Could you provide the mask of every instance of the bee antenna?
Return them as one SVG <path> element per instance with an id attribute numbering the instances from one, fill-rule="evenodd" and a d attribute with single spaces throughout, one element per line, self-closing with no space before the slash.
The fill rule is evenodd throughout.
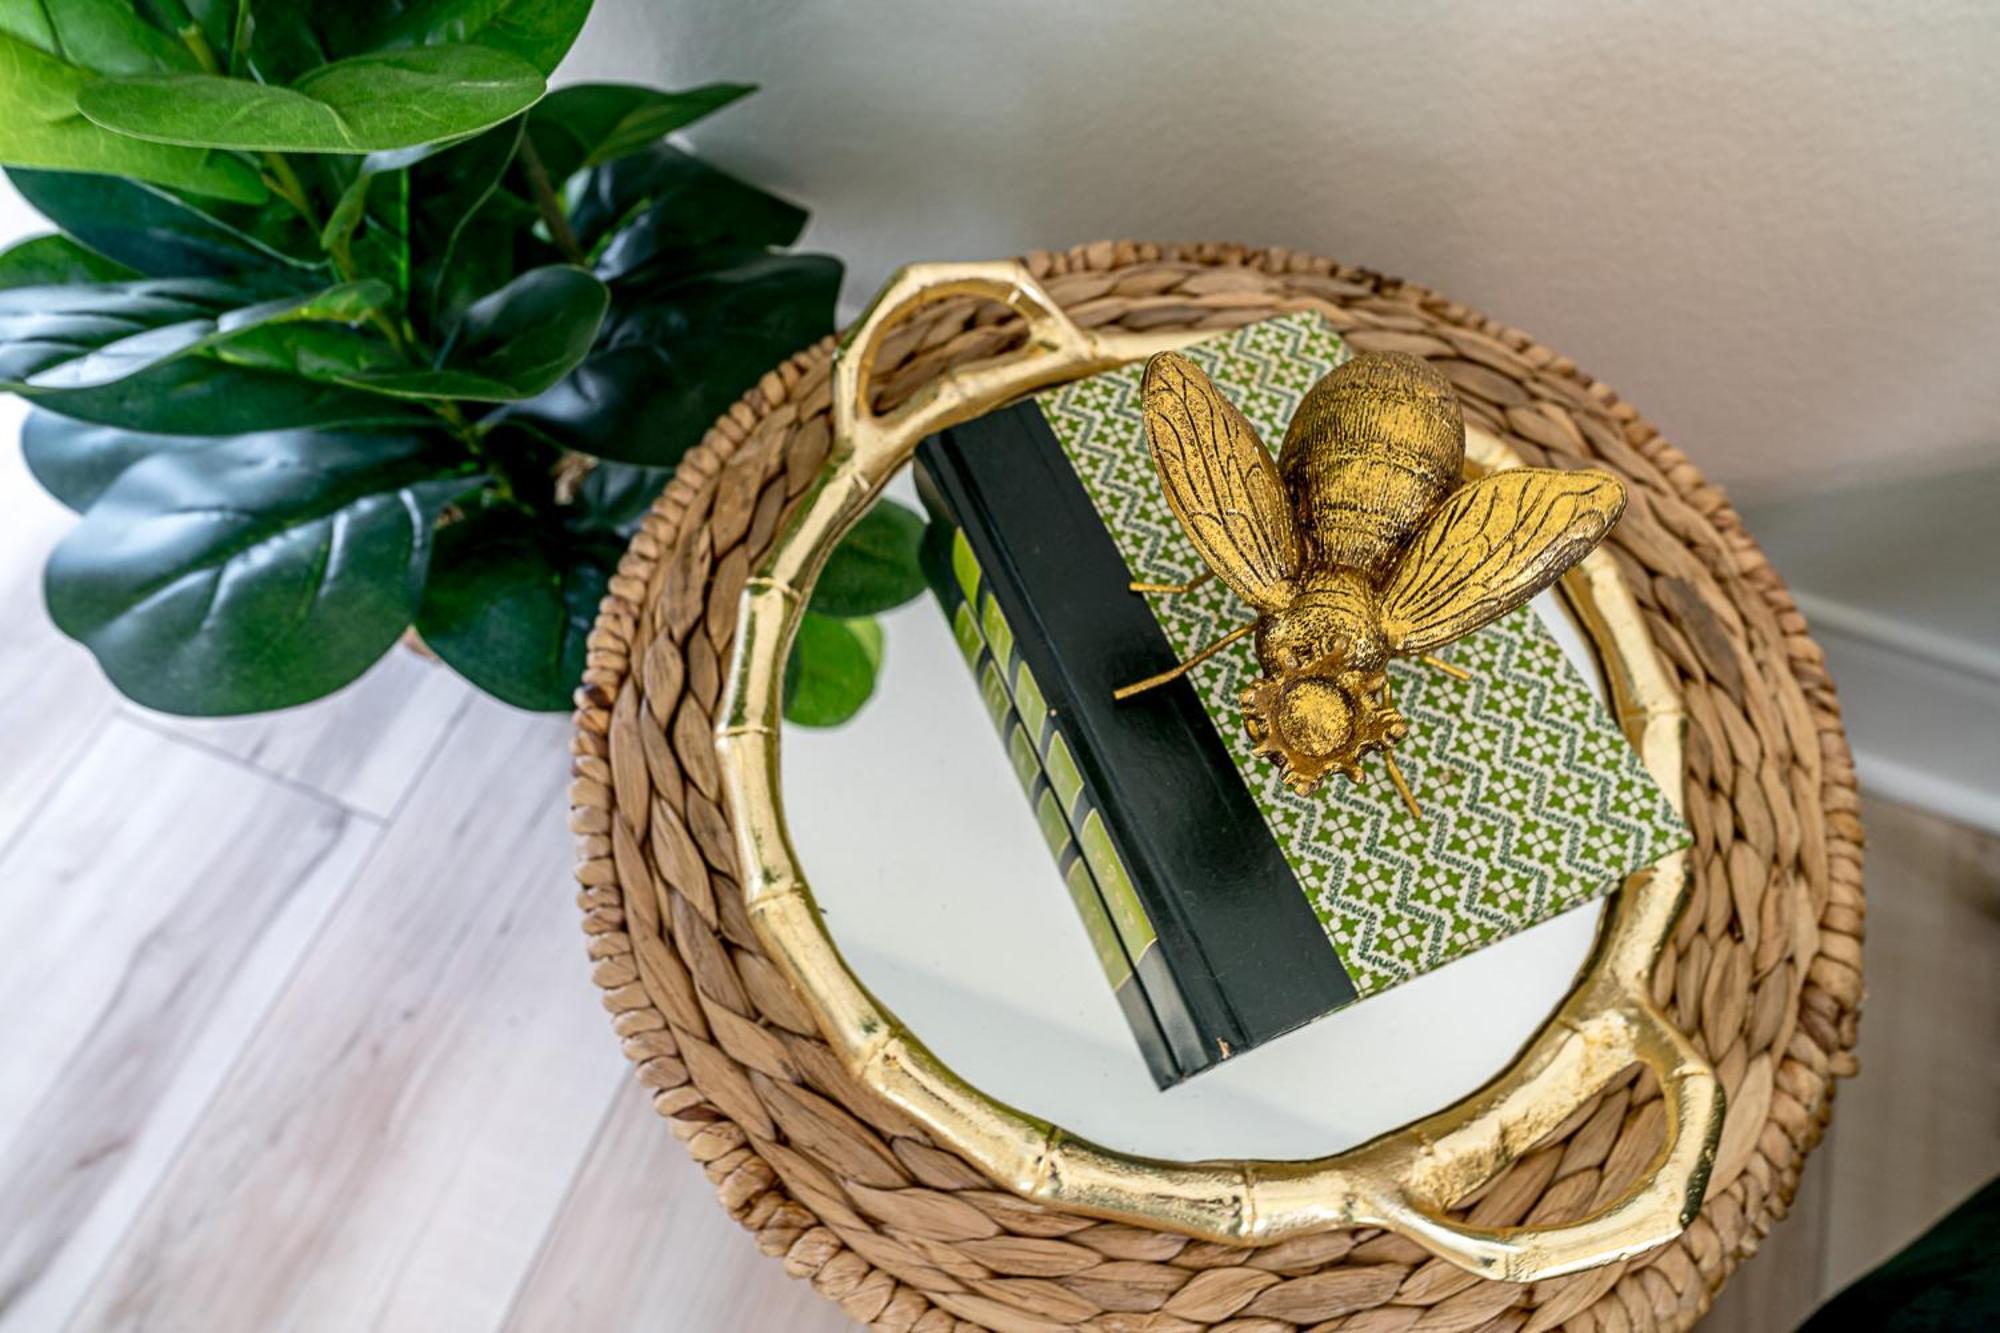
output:
<path id="1" fill-rule="evenodd" d="M 1398 793 L 1412 817 L 1422 823 L 1422 812 L 1405 778 L 1395 760 L 1392 750 L 1384 747 L 1382 752 L 1387 770 Z"/>

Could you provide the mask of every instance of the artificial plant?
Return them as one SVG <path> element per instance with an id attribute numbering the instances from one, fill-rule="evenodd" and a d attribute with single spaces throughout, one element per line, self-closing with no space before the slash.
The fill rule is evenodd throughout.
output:
<path id="1" fill-rule="evenodd" d="M 584 21 L 590 0 L 0 0 L 0 160 L 17 190 L 60 230 L 0 253 L 0 384 L 34 403 L 22 439 L 31 472 L 82 519 L 50 557 L 45 584 L 51 617 L 138 703 L 182 714 L 245 713 L 302 703 L 350 683 L 413 628 L 425 646 L 480 688 L 525 709 L 567 708 L 600 596 L 628 536 L 684 451 L 768 368 L 831 329 L 840 263 L 792 251 L 806 212 L 703 161 L 669 136 L 752 91 L 729 83 L 672 92 L 613 83 L 544 88 Z M 828 566 L 787 674 L 788 716 L 823 725 L 851 715 L 871 690 L 882 641 L 872 616 L 919 591 L 916 515 L 884 504 L 856 529 Z"/>

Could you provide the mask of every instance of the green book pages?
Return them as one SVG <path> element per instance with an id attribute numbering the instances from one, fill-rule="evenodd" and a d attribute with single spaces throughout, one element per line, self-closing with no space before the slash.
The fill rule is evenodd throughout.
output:
<path id="1" fill-rule="evenodd" d="M 1164 1084 L 1181 1077 L 1183 1066 L 1201 1061 L 1200 1041 L 1160 957 L 1156 932 L 1085 786 L 1070 749 L 1030 668 L 1016 650 L 1017 640 L 962 531 L 946 521 L 928 528 L 923 554 L 928 579 L 951 624 L 954 639 L 969 668 L 1105 976 L 1156 1080 Z"/>

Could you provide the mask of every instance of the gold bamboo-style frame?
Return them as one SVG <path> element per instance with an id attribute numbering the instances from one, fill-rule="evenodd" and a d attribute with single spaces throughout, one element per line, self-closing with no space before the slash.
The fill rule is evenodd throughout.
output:
<path id="1" fill-rule="evenodd" d="M 1510 1066 L 1488 1084 L 1445 1110 L 1345 1152 L 1317 1159 L 1174 1162 L 1139 1157 L 1096 1145 L 995 1100 L 956 1076 L 860 984 L 828 935 L 785 827 L 780 779 L 781 675 L 792 638 L 825 556 L 925 436 L 1033 391 L 1193 343 L 1208 333 L 1079 329 L 1018 263 L 912 265 L 893 277 L 839 347 L 833 373 L 834 440 L 819 476 L 745 588 L 716 734 L 724 789 L 750 919 L 766 952 L 815 1013 L 823 1034 L 850 1074 L 1012 1192 L 1058 1209 L 1235 1244 L 1260 1245 L 1335 1227 L 1386 1226 L 1466 1270 L 1495 1279 L 1529 1282 L 1616 1261 L 1673 1239 L 1699 1210 L 1722 1124 L 1723 1092 L 1713 1069 L 1649 998 L 1651 973 L 1690 885 L 1690 864 L 1681 852 L 1626 880 L 1575 988 Z M 1480 1228 L 1449 1217 L 1448 1210 L 1511 1165 L 1634 1061 L 1657 1077 L 1666 1106 L 1664 1146 L 1630 1189 L 1589 1216 L 1556 1225 Z M 1613 556 L 1596 550 L 1560 584 L 1606 668 L 1615 714 L 1649 769 L 1680 808 L 1685 718 L 1679 698 Z M 1026 344 L 987 360 L 946 371 L 886 416 L 871 410 L 871 376 L 883 335 L 922 307 L 963 296 L 998 300 L 1027 322 Z M 1480 469 L 1519 465 L 1502 441 L 1477 428 L 1468 431 L 1468 460 Z"/>

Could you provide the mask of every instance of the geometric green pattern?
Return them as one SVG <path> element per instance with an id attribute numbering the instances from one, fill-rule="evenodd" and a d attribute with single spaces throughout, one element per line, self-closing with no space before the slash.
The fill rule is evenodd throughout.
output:
<path id="1" fill-rule="evenodd" d="M 1372 995 L 1610 891 L 1628 875 L 1689 844 L 1689 833 L 1618 728 L 1533 610 L 1525 608 L 1447 649 L 1449 660 L 1473 674 L 1463 682 L 1408 661 L 1391 662 L 1393 697 L 1412 725 L 1396 756 L 1425 812 L 1422 822 L 1408 816 L 1376 759 L 1366 786 L 1332 775 L 1308 798 L 1290 791 L 1245 734 L 1237 695 L 1258 673 L 1249 641 L 1241 640 L 1191 673 L 1194 686 L 1359 995 Z M 1037 400 L 1136 580 L 1183 582 L 1205 568 L 1168 508 L 1143 437 L 1138 407 L 1141 365 L 1134 364 L 1049 391 Z M 1186 350 L 1274 449 L 1303 391 L 1350 353 L 1334 331 L 1317 315 L 1297 312 L 1242 329 Z M 1184 658 L 1253 615 L 1214 580 L 1187 595 L 1149 599 L 1167 639 Z"/>

